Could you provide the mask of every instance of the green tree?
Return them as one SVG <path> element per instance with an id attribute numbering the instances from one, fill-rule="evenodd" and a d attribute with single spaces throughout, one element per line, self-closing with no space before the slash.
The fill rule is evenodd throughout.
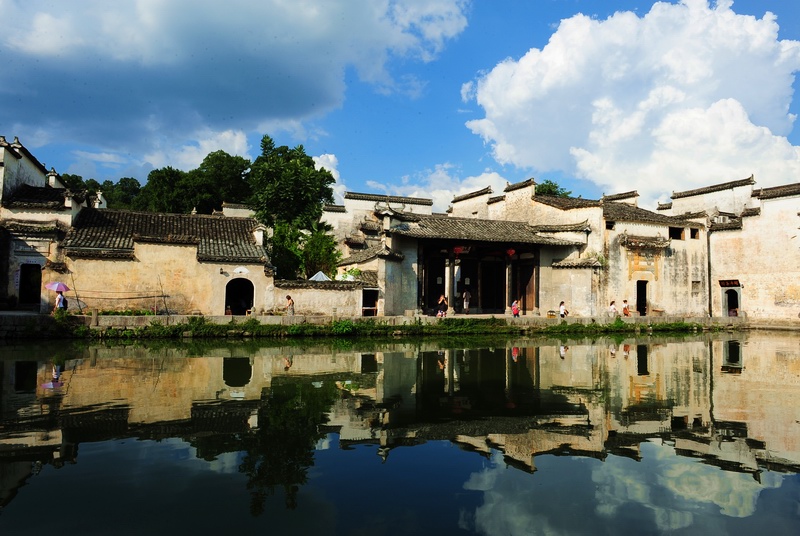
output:
<path id="1" fill-rule="evenodd" d="M 211 185 L 218 200 L 217 208 L 221 208 L 222 201 L 233 203 L 245 203 L 251 195 L 248 172 L 251 165 L 250 160 L 239 156 L 234 156 L 220 150 L 208 154 L 200 165 L 195 171 L 203 175 L 207 184 Z"/>
<path id="2" fill-rule="evenodd" d="M 113 209 L 130 209 L 134 206 L 134 202 L 141 189 L 141 185 L 137 179 L 129 177 L 119 178 L 117 184 L 107 180 L 103 182 L 100 188 L 107 202 L 108 208 Z"/>
<path id="3" fill-rule="evenodd" d="M 193 209 L 192 199 L 188 199 L 185 191 L 181 187 L 181 183 L 186 175 L 184 171 L 169 167 L 153 170 L 149 173 L 147 183 L 142 187 L 133 204 L 133 209 L 152 212 L 175 213 L 188 213 Z"/>
<path id="4" fill-rule="evenodd" d="M 303 234 L 298 228 L 289 223 L 278 221 L 273 228 L 273 236 L 271 241 L 270 258 L 272 264 L 275 268 L 275 274 L 277 279 L 295 279 L 298 275 L 302 268 L 303 262 L 303 255 L 301 247 L 302 238 Z"/>
<path id="5" fill-rule="evenodd" d="M 73 191 L 77 191 L 84 190 L 86 187 L 83 177 L 79 175 L 65 173 L 60 175 L 60 179 L 62 183 L 67 188 Z"/>
<path id="6" fill-rule="evenodd" d="M 572 192 L 565 189 L 560 186 L 554 181 L 547 179 L 536 185 L 535 190 L 535 195 L 546 195 L 560 197 L 571 197 Z"/>
<path id="7" fill-rule="evenodd" d="M 302 246 L 302 254 L 303 266 L 307 278 L 321 271 L 330 277 L 335 275 L 337 264 L 341 258 L 341 254 L 337 249 L 335 240 L 333 236 L 329 234 L 330 227 L 321 223 L 319 223 L 314 226 L 309 234 L 305 236 Z"/>
<path id="8" fill-rule="evenodd" d="M 285 146 L 276 147 L 271 137 L 265 135 L 261 142 L 262 153 L 253 163 L 250 174 L 250 184 L 253 194 L 251 203 L 255 210 L 256 219 L 271 227 L 277 222 L 290 223 L 299 229 L 310 229 L 321 217 L 324 204 L 333 202 L 333 193 L 332 186 L 335 181 L 330 172 L 325 169 L 316 169 L 313 159 L 306 154 L 302 145 L 292 148 Z"/>

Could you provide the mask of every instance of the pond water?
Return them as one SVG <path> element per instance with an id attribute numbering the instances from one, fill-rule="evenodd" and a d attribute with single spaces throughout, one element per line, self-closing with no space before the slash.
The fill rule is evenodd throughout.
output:
<path id="1" fill-rule="evenodd" d="M 547 339 L 481 339 L 377 343 L 369 341 L 199 342 L 136 345 L 30 344 L 0 346 L 0 535 L 46 532 L 61 534 L 211 534 L 215 533 L 385 535 L 406 534 L 799 534 L 800 523 L 800 334 L 756 332 L 560 341 Z"/>

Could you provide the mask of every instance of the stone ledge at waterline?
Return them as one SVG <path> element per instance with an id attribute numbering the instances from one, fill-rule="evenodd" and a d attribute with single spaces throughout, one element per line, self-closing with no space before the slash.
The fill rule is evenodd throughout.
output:
<path id="1" fill-rule="evenodd" d="M 324 326 L 334 321 L 349 321 L 354 323 L 367 320 L 383 325 L 400 326 L 414 324 L 431 325 L 450 319 L 493 319 L 503 320 L 507 326 L 524 331 L 534 331 L 565 324 L 574 326 L 595 324 L 602 325 L 609 324 L 615 320 L 608 316 L 590 317 L 571 317 L 567 319 L 527 316 L 515 318 L 509 315 L 476 315 L 454 315 L 445 319 L 427 316 L 350 317 L 317 315 L 309 316 L 220 316 L 177 315 L 141 316 L 83 315 L 69 315 L 68 320 L 72 326 L 82 326 L 91 330 L 131 330 L 148 327 L 156 323 L 166 326 L 185 324 L 201 318 L 203 322 L 219 325 L 231 325 L 232 330 L 241 330 L 237 326 L 253 320 L 264 326 L 291 326 L 301 324 Z M 692 324 L 704 329 L 726 329 L 745 330 L 749 329 L 800 330 L 800 321 L 794 322 L 755 319 L 742 317 L 683 317 L 660 316 L 656 317 L 642 317 L 620 318 L 631 330 L 647 331 L 648 327 L 669 324 Z M 0 312 L 0 339 L 10 339 L 40 337 L 47 338 L 58 338 L 61 324 L 52 316 L 33 314 Z"/>

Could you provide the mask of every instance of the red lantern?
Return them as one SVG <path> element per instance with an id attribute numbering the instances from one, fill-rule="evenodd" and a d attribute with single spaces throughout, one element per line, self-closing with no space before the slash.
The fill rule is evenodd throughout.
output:
<path id="1" fill-rule="evenodd" d="M 514 249 L 513 248 L 509 248 L 506 253 L 507 253 L 508 256 L 511 257 L 516 253 Z"/>
<path id="2" fill-rule="evenodd" d="M 462 253 L 464 249 L 464 248 L 460 246 L 457 246 L 453 248 L 453 251 L 456 257 Z"/>

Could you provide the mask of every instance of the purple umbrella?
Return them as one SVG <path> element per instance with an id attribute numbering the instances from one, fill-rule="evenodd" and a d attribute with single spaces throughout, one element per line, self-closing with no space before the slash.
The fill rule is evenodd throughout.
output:
<path id="1" fill-rule="evenodd" d="M 59 282 L 52 282 L 45 284 L 45 288 L 55 291 L 59 291 L 64 292 L 71 290 L 69 288 L 66 284 Z"/>

